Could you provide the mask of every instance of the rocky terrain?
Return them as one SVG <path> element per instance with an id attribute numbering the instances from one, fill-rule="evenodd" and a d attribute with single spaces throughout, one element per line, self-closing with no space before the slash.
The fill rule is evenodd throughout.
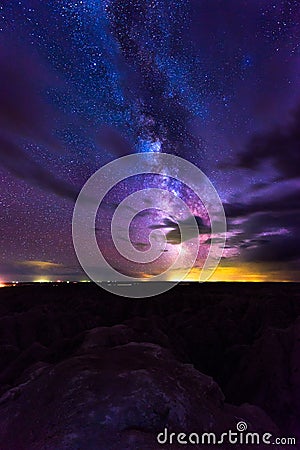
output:
<path id="1" fill-rule="evenodd" d="M 174 433 L 213 432 L 219 434 L 228 429 L 236 430 L 237 423 L 244 420 L 249 430 L 262 433 L 269 432 L 276 436 L 300 437 L 300 290 L 297 284 L 206 283 L 202 284 L 180 285 L 170 291 L 152 299 L 134 300 L 113 296 L 93 284 L 43 285 L 3 288 L 0 292 L 0 450 L 56 450 L 65 449 L 142 450 L 164 448 L 199 448 L 179 443 L 160 445 L 155 437 L 166 428 Z M 221 448 L 249 448 L 249 446 L 221 444 Z M 275 448 L 298 448 L 279 445 Z M 261 444 L 251 448 L 264 448 Z"/>

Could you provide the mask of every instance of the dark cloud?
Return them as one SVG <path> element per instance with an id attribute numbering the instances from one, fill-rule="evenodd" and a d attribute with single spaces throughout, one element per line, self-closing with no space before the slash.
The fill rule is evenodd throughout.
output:
<path id="1" fill-rule="evenodd" d="M 34 144 L 36 148 L 40 148 L 40 153 L 45 155 L 49 152 L 62 152 L 63 150 L 60 142 L 53 133 L 56 123 L 57 113 L 49 104 L 45 97 L 47 89 L 58 87 L 59 83 L 54 75 L 50 76 L 46 66 L 35 57 L 28 52 L 27 47 L 10 46 L 10 54 L 1 48 L 0 55 L 0 164 L 16 176 L 58 195 L 75 200 L 78 193 L 77 189 L 69 183 L 60 179 L 36 161 L 26 147 L 30 144 Z"/>
<path id="2" fill-rule="evenodd" d="M 224 239 L 220 238 L 210 238 L 208 239 L 203 243 L 208 245 L 215 244 L 222 244 L 224 243 Z"/>
<path id="3" fill-rule="evenodd" d="M 243 260 L 247 261 L 256 262 L 280 262 L 299 261 L 300 236 L 296 236 L 293 234 L 289 234 L 287 235 L 275 235 L 269 236 L 267 243 L 264 239 L 263 242 L 257 241 L 257 245 L 251 245 L 242 252 L 242 256 Z"/>
<path id="4" fill-rule="evenodd" d="M 57 80 L 50 76 L 48 71 L 41 61 L 29 53 L 26 46 L 22 47 L 17 45 L 10 46 L 10 55 L 1 48 L 0 59 L 0 80 L 1 84 L 0 97 L 0 118 L 1 132 L 14 133 L 19 134 L 25 138 L 33 139 L 45 144 L 58 145 L 58 141 L 54 138 L 49 129 L 46 119 L 53 119 L 53 111 L 47 103 L 42 98 L 42 91 L 45 95 L 46 86 L 57 85 Z"/>
<path id="5" fill-rule="evenodd" d="M 60 179 L 53 175 L 47 170 L 40 165 L 28 154 L 25 151 L 22 147 L 17 145 L 12 141 L 0 136 L 0 163 L 14 175 L 27 181 L 39 187 L 47 190 L 63 197 L 75 200 L 78 194 L 78 189 L 63 180 Z"/>
<path id="6" fill-rule="evenodd" d="M 164 218 L 160 224 L 154 224 L 149 226 L 149 228 L 154 230 L 157 229 L 174 228 L 175 230 L 178 226 L 178 222 L 175 222 L 174 219 L 168 218 Z"/>
<path id="7" fill-rule="evenodd" d="M 241 249 L 246 249 L 253 248 L 267 244 L 271 241 L 270 240 L 264 239 L 249 239 L 251 240 L 241 241 L 240 246 Z"/>
<path id="8" fill-rule="evenodd" d="M 269 211 L 255 215 L 250 216 L 242 225 L 244 231 L 248 233 L 256 234 L 266 233 L 279 232 L 283 230 L 288 230 L 296 232 L 299 228 L 300 231 L 300 215 L 292 211 L 274 212 Z"/>
<path id="9" fill-rule="evenodd" d="M 225 203 L 224 206 L 226 217 L 230 219 L 240 217 L 246 217 L 252 214 L 263 213 L 279 213 L 291 211 L 300 211 L 300 195 L 299 189 L 290 192 L 284 193 L 284 192 L 276 197 L 272 197 L 268 195 L 261 197 L 254 198 L 251 202 L 247 203 Z"/>
<path id="10" fill-rule="evenodd" d="M 37 275 L 46 276 L 78 275 L 82 271 L 77 267 L 67 267 L 62 264 L 47 261 L 31 260 L 26 260 L 22 261 L 11 261 L 1 262 L 0 265 L 1 274 L 4 276 L 13 274 L 27 276 L 32 276 Z"/>
<path id="11" fill-rule="evenodd" d="M 259 212 L 245 216 L 245 221 L 234 228 L 240 230 L 227 239 L 228 246 L 239 250 L 241 259 L 248 262 L 282 262 L 295 261 L 299 260 L 300 237 L 300 219 L 299 210 L 295 211 L 282 208 L 282 212 L 278 207 L 274 208 L 275 205 L 271 203 L 270 208 L 273 207 L 274 211 L 271 209 L 263 211 L 261 207 Z"/>
<path id="12" fill-rule="evenodd" d="M 166 241 L 168 244 L 177 245 L 183 242 L 182 238 L 181 229 L 187 235 L 185 240 L 189 240 L 197 237 L 201 234 L 205 234 L 210 233 L 210 228 L 206 225 L 201 217 L 197 216 L 193 216 L 183 220 L 178 220 L 176 223 L 173 219 L 167 218 L 164 219 L 161 224 L 152 225 L 148 228 L 153 229 L 167 229 L 171 228 L 171 230 L 166 233 Z M 195 226 L 194 219 L 196 222 L 197 230 L 195 230 Z"/>
<path id="13" fill-rule="evenodd" d="M 121 157 L 129 154 L 133 152 L 133 144 L 128 141 L 118 130 L 108 125 L 103 124 L 103 125 L 99 127 L 95 137 L 96 141 L 102 149 L 107 151 L 116 157 Z"/>
<path id="14" fill-rule="evenodd" d="M 239 155 L 237 161 L 238 167 L 255 171 L 264 170 L 268 167 L 272 167 L 277 179 L 272 183 L 258 183 L 252 191 L 252 197 L 246 202 L 224 204 L 226 215 L 229 221 L 229 229 L 235 233 L 228 239 L 228 243 L 231 247 L 239 250 L 241 259 L 248 262 L 295 262 L 299 261 L 300 211 L 300 197 L 299 182 L 296 178 L 300 176 L 300 107 L 292 116 L 291 120 L 287 125 L 275 128 L 270 132 L 253 137 L 247 147 L 245 152 Z"/>
<path id="15" fill-rule="evenodd" d="M 268 133 L 255 136 L 251 139 L 247 147 L 246 151 L 239 155 L 237 161 L 237 167 L 256 170 L 265 163 L 271 164 L 278 174 L 280 179 L 286 179 L 300 177 L 300 107 L 292 114 L 291 122 L 284 126 L 278 126 Z"/>

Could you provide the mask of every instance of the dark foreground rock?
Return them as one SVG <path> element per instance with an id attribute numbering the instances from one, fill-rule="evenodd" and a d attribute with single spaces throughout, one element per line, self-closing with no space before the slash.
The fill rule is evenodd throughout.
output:
<path id="1" fill-rule="evenodd" d="M 151 300 L 137 301 L 115 298 L 92 286 L 42 287 L 1 289 L 0 368 L 0 424 L 1 450 L 84 449 L 142 450 L 164 448 L 199 448 L 176 443 L 160 445 L 155 437 L 166 428 L 174 433 L 213 432 L 219 436 L 223 431 L 236 430 L 237 423 L 243 421 L 251 432 L 270 433 L 274 436 L 299 436 L 300 419 L 299 322 L 298 288 L 294 285 L 281 287 L 281 300 L 270 285 L 253 286 L 244 285 L 230 295 L 219 285 L 179 286 L 172 292 Z M 250 447 L 235 444 L 236 449 Z M 220 448 L 233 448 L 223 443 Z M 251 448 L 264 448 L 261 444 Z M 208 445 L 200 448 L 214 448 Z"/>
<path id="2" fill-rule="evenodd" d="M 60 449 L 153 449 L 159 447 L 155 436 L 166 428 L 177 433 L 184 431 L 213 432 L 219 435 L 225 430 L 236 430 L 237 421 L 246 421 L 249 430 L 263 433 L 267 431 L 278 435 L 278 431 L 267 416 L 258 408 L 248 405 L 238 407 L 225 404 L 223 395 L 216 383 L 209 377 L 202 374 L 189 365 L 179 363 L 168 351 L 154 344 L 133 342 L 112 347 L 107 342 L 108 335 L 107 330 L 100 328 L 89 333 L 82 346 L 75 355 L 53 366 L 34 366 L 22 383 L 2 397 L 0 433 L 2 450 L 11 449 L 53 450 Z M 116 340 L 116 331 L 122 332 L 119 340 L 131 338 L 124 335 L 124 330 L 118 329 L 112 332 L 112 341 Z M 183 446 L 175 443 L 171 448 L 180 448 Z"/>

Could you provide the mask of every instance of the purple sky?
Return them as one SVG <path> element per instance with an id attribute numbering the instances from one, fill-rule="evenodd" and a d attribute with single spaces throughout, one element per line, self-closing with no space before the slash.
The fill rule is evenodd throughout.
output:
<path id="1" fill-rule="evenodd" d="M 299 188 L 300 184 L 300 6 L 298 1 L 240 0 L 164 0 L 56 1 L 21 0 L 0 6 L 0 172 L 1 194 L 0 202 L 1 242 L 0 280 L 85 279 L 72 246 L 71 224 L 74 201 L 85 181 L 100 167 L 117 157 L 136 152 L 159 151 L 178 155 L 194 163 L 209 177 L 222 199 L 228 222 L 228 237 L 225 254 L 215 279 L 278 280 L 299 280 L 300 242 Z M 150 214 L 137 220 L 132 239 L 141 249 L 154 225 L 165 229 L 163 215 Z M 200 203 L 179 184 L 169 180 L 166 186 L 184 200 L 196 216 L 202 215 Z M 140 179 L 123 185 L 110 194 L 117 204 L 129 191 L 142 185 Z M 176 254 L 176 241 L 170 240 L 163 259 L 167 262 Z M 108 255 L 114 253 L 101 230 L 98 235 L 100 245 L 104 246 Z M 163 182 L 158 178 L 151 183 L 161 188 Z M 168 230 L 176 234 L 176 224 L 172 224 Z M 128 266 L 134 273 L 138 269 Z"/>

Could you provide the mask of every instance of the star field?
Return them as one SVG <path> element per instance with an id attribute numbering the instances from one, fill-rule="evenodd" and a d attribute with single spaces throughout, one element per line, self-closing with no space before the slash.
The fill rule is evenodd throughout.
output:
<path id="1" fill-rule="evenodd" d="M 222 264 L 226 267 L 246 266 L 250 274 L 258 270 L 275 273 L 278 279 L 295 279 L 299 264 L 299 252 L 290 251 L 297 247 L 299 232 L 299 166 L 299 137 L 296 131 L 300 121 L 299 106 L 300 6 L 298 1 L 240 0 L 187 0 L 107 0 L 54 1 L 24 0 L 0 3 L 0 65 L 1 69 L 0 116 L 1 250 L 0 279 L 34 279 L 44 274 L 46 261 L 56 266 L 47 266 L 49 278 L 84 279 L 72 246 L 71 225 L 74 202 L 85 181 L 104 164 L 125 154 L 151 151 L 171 153 L 183 157 L 198 166 L 211 180 L 223 201 L 228 221 L 228 241 Z M 201 205 L 191 192 L 174 180 L 155 178 L 151 180 L 139 180 L 115 190 L 107 203 L 118 203 L 134 187 L 156 185 L 168 189 L 187 203 L 195 216 L 203 213 Z M 165 219 L 153 214 L 142 218 L 133 239 L 140 247 L 148 242 L 142 231 Z M 168 261 L 176 251 L 176 245 L 170 242 L 164 258 Z"/>

